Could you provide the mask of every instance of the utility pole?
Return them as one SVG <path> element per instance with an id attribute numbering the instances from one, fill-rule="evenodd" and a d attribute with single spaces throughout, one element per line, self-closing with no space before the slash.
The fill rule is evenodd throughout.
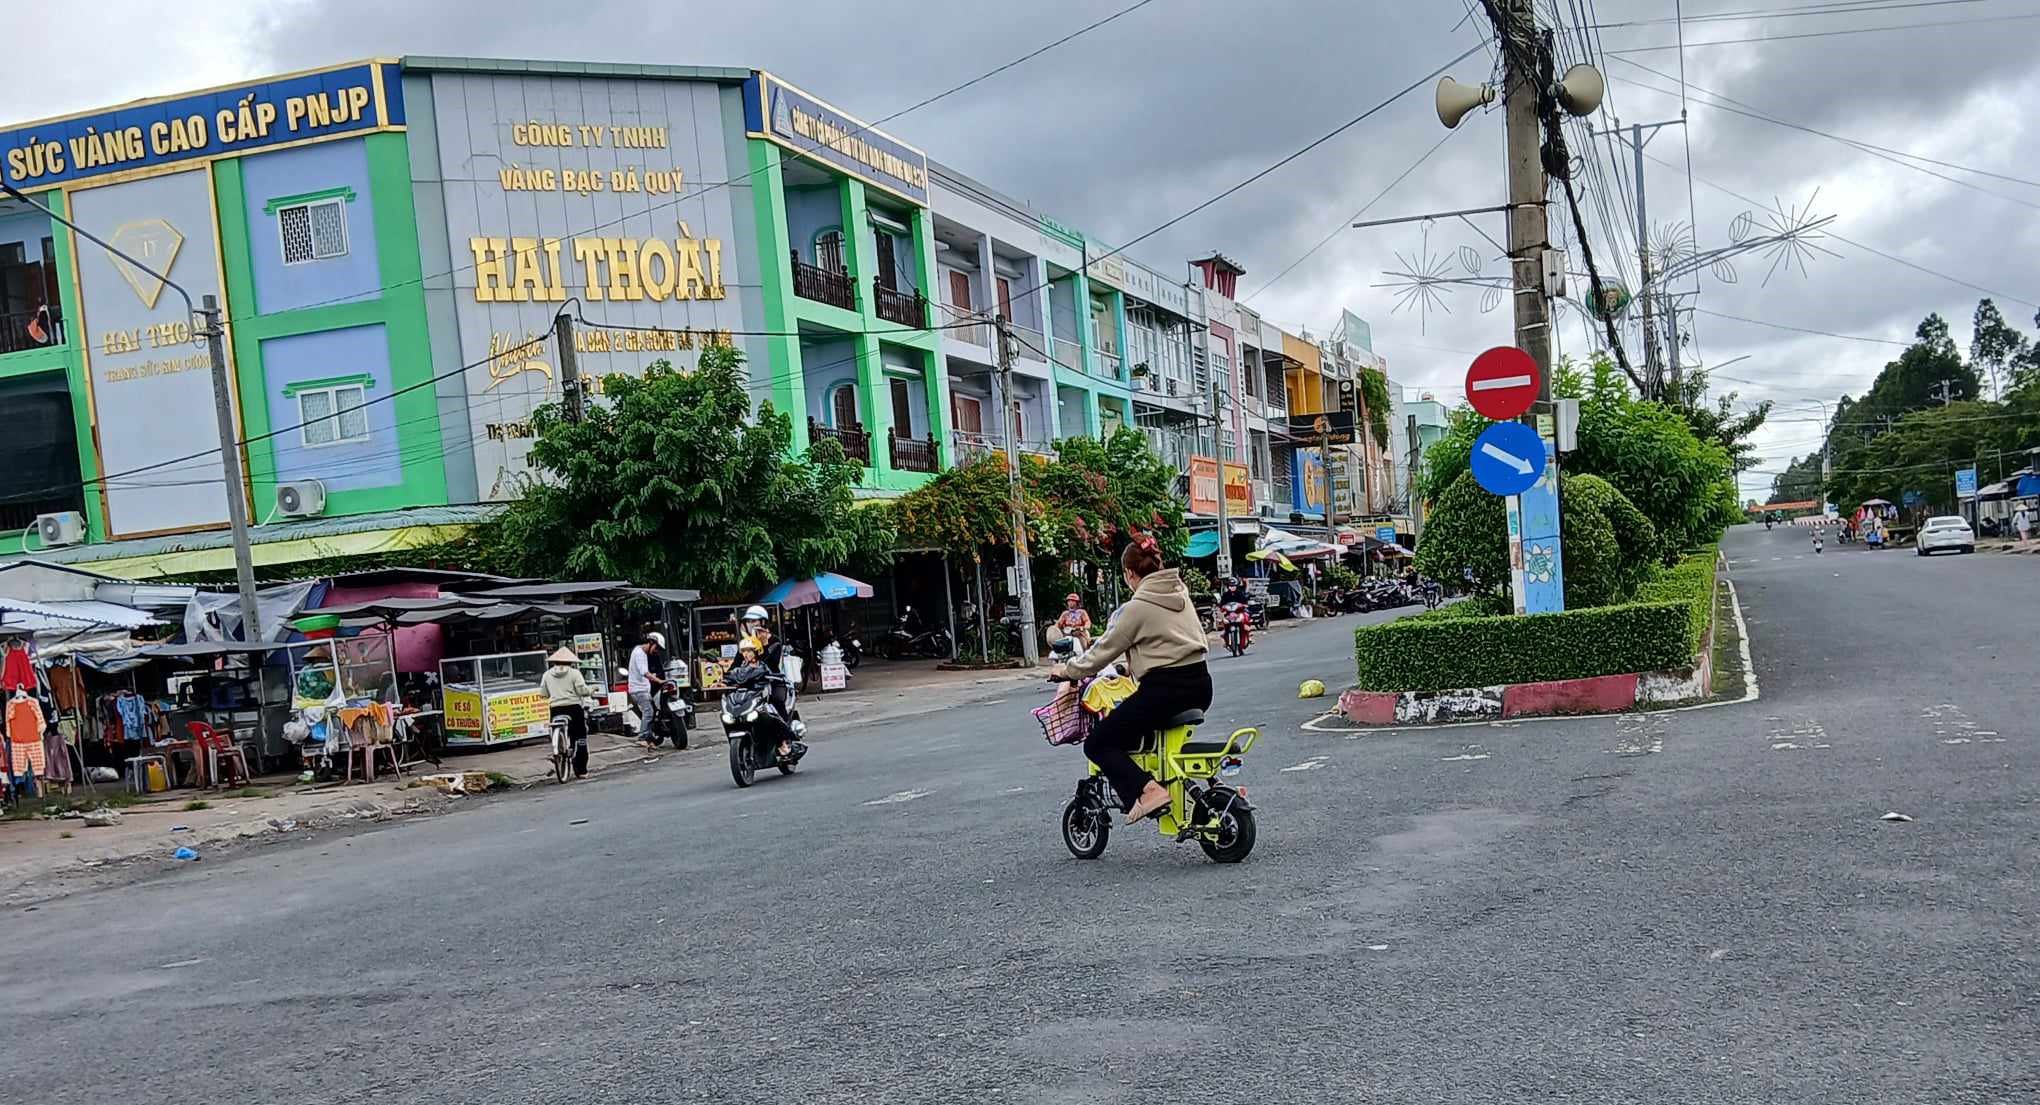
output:
<path id="1" fill-rule="evenodd" d="M 1004 405 L 1005 454 L 1008 472 L 1016 589 L 1019 602 L 1022 655 L 1026 666 L 1035 667 L 1040 661 L 1023 488 L 1019 464 L 1018 438 L 1021 431 L 1020 404 L 1013 380 L 1014 342 L 1009 318 L 1002 312 L 996 315 L 996 326 L 999 342 L 999 367 Z"/>
<path id="2" fill-rule="evenodd" d="M 572 317 L 563 311 L 555 317 L 554 329 L 560 364 L 561 385 L 568 422 L 578 423 L 582 421 L 585 413 L 584 396 L 577 366 Z"/>
<path id="3" fill-rule="evenodd" d="M 1944 407 L 1952 401 L 1952 386 L 1955 381 L 1951 378 L 1943 378 L 1935 384 L 1934 395 Z"/>
<path id="4" fill-rule="evenodd" d="M 235 557 L 236 575 L 241 602 L 243 639 L 251 643 L 262 640 L 258 595 L 254 578 L 239 444 L 236 438 L 233 405 L 224 350 L 225 324 L 216 295 L 207 294 L 202 297 L 199 313 L 204 322 L 202 331 L 208 346 L 216 410 L 217 430 L 221 444 L 222 469 Z"/>
<path id="5" fill-rule="evenodd" d="M 1412 538 L 1420 544 L 1423 524 L 1423 504 L 1419 502 L 1417 490 L 1419 465 L 1421 460 L 1421 448 L 1417 418 L 1415 414 L 1407 416 L 1408 462 L 1408 501 L 1412 524 Z"/>
<path id="6" fill-rule="evenodd" d="M 206 339 L 215 401 L 217 426 L 243 624 L 243 640 L 251 642 L 262 640 L 257 591 L 254 579 L 244 479 L 234 421 L 233 395 L 226 368 L 224 319 L 215 295 L 203 295 L 202 308 L 193 304 L 189 291 L 157 270 L 0 179 L 0 192 L 33 208 L 180 294 L 186 305 L 188 315 L 199 320 L 196 336 Z"/>
<path id="7" fill-rule="evenodd" d="M 1543 130 L 1539 104 L 1547 75 L 1540 71 L 1543 37 L 1534 17 L 1534 0 L 1488 0 L 1507 67 L 1505 110 L 1509 212 L 1509 250 L 1514 283 L 1514 317 L 1517 345 L 1533 357 L 1541 380 L 1538 407 L 1549 410 L 1552 384 L 1551 329 L 1543 276 L 1543 253 L 1549 246 L 1546 200 L 1548 184 L 1542 160 Z M 1525 418 L 1534 426 L 1534 413 Z"/>

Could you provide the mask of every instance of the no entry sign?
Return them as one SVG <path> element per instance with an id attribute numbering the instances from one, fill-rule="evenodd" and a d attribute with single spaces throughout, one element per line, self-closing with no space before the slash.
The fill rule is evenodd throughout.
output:
<path id="1" fill-rule="evenodd" d="M 1515 419 L 1528 411 L 1538 395 L 1540 382 L 1536 364 L 1529 354 L 1516 347 L 1495 347 L 1474 358 L 1466 377 L 1466 391 L 1469 402 L 1482 416 L 1499 421 Z"/>

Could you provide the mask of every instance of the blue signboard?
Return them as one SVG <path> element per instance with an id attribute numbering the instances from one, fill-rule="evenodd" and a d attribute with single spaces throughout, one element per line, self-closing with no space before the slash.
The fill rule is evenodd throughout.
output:
<path id="1" fill-rule="evenodd" d="M 1479 435 L 1472 450 L 1471 467 L 1477 483 L 1490 493 L 1503 496 L 1519 495 L 1537 483 L 1545 467 L 1547 455 L 1545 444 L 1533 427 L 1519 422 L 1499 422 L 1491 425 Z"/>
<path id="2" fill-rule="evenodd" d="M 395 64 L 367 63 L 152 101 L 0 131 L 0 178 L 24 191 L 104 175 L 211 158 L 273 146 L 365 132 L 404 124 L 399 68 Z"/>
<path id="3" fill-rule="evenodd" d="M 1519 502 L 1520 519 L 1514 529 L 1518 537 L 1512 548 L 1512 558 L 1520 548 L 1520 565 L 1512 563 L 1512 569 L 1520 566 L 1522 607 L 1525 613 L 1546 613 L 1564 610 L 1564 582 L 1560 535 L 1560 513 L 1556 467 L 1546 463 L 1537 481 L 1521 494 Z"/>
<path id="4" fill-rule="evenodd" d="M 1925 500 L 1922 492 L 1908 490 L 1902 493 L 1902 505 L 1909 508 L 1916 506 Z"/>
<path id="5" fill-rule="evenodd" d="M 1395 527 L 1387 525 L 1383 525 L 1376 528 L 1375 535 L 1376 540 L 1384 544 L 1396 544 L 1397 536 Z"/>
<path id="6" fill-rule="evenodd" d="M 925 208 L 929 202 L 927 155 L 762 71 L 747 81 L 745 91 L 746 131 L 830 166 Z"/>
<path id="7" fill-rule="evenodd" d="M 1959 469 L 1955 474 L 1955 485 L 1958 498 L 1966 499 L 1975 497 L 1978 490 L 1978 474 L 1975 468 Z"/>
<path id="8" fill-rule="evenodd" d="M 1323 462 L 1318 450 L 1314 448 L 1298 448 L 1291 453 L 1291 509 L 1297 513 L 1320 515 L 1325 511 L 1325 472 Z"/>

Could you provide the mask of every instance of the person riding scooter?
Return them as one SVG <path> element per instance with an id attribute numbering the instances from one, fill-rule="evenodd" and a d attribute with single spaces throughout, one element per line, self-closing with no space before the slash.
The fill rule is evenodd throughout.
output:
<path id="1" fill-rule="evenodd" d="M 759 645 L 758 661 L 772 674 L 784 675 L 785 644 L 772 633 L 768 612 L 763 606 L 754 604 L 745 609 L 740 619 L 740 631 L 743 638 L 756 641 Z M 773 686 L 770 696 L 774 706 L 788 716 L 789 726 L 796 736 L 803 735 L 807 729 L 800 718 L 797 705 L 790 705 L 785 696 L 786 684 Z"/>
<path id="2" fill-rule="evenodd" d="M 738 661 L 723 676 L 725 686 L 739 688 L 766 687 L 765 699 L 774 710 L 785 716 L 786 707 L 781 691 L 784 686 L 783 677 L 764 662 L 763 656 L 769 646 L 755 637 L 747 636 L 738 643 Z M 790 741 L 781 740 L 777 753 L 783 758 L 791 754 Z M 789 717 L 789 730 L 793 723 Z"/>
<path id="3" fill-rule="evenodd" d="M 1122 655 L 1139 688 L 1101 720 L 1084 743 L 1085 754 L 1105 773 L 1132 823 L 1169 805 L 1170 792 L 1133 761 L 1130 751 L 1181 711 L 1209 709 L 1212 701 L 1212 681 L 1205 662 L 1206 636 L 1178 571 L 1163 568 L 1160 549 L 1152 537 L 1143 537 L 1122 554 L 1122 575 L 1134 594 L 1102 638 L 1086 652 L 1053 668 L 1055 678 L 1074 679 L 1093 676 Z"/>

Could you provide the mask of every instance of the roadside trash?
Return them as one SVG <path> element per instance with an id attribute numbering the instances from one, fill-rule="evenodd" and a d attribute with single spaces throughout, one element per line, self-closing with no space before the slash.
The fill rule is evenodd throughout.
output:
<path id="1" fill-rule="evenodd" d="M 268 825 L 275 830 L 284 832 L 296 830 L 298 822 L 294 819 L 275 819 L 273 818 L 268 820 Z"/>
<path id="2" fill-rule="evenodd" d="M 1321 680 L 1313 679 L 1306 679 L 1299 685 L 1298 698 L 1314 698 L 1323 696 L 1326 692 L 1325 684 Z"/>
<path id="3" fill-rule="evenodd" d="M 173 833 L 190 832 L 190 827 L 185 825 L 177 825 L 170 827 L 169 832 Z"/>
<path id="4" fill-rule="evenodd" d="M 298 781 L 301 784 L 309 784 L 315 781 L 315 772 L 312 770 L 305 770 L 299 774 Z"/>
<path id="5" fill-rule="evenodd" d="M 422 785 L 428 786 L 448 794 L 472 794 L 483 793 L 490 788 L 491 782 L 486 772 L 463 772 L 423 776 L 418 782 Z"/>
<path id="6" fill-rule="evenodd" d="M 83 818 L 84 824 L 88 827 L 110 827 L 120 823 L 121 815 L 112 809 L 100 808 L 86 813 Z"/>
<path id="7" fill-rule="evenodd" d="M 120 778 L 119 772 L 110 767 L 96 766 L 89 769 L 89 778 L 94 782 L 117 782 Z"/>
<path id="8" fill-rule="evenodd" d="M 1895 812 L 1888 812 L 1880 818 L 1881 821 L 1890 822 L 1899 822 L 1906 823 L 1913 822 L 1915 819 L 1911 816 Z"/>
<path id="9" fill-rule="evenodd" d="M 197 861 L 199 858 L 199 853 L 193 849 L 188 847 L 179 847 L 173 854 L 174 859 L 180 861 Z"/>

